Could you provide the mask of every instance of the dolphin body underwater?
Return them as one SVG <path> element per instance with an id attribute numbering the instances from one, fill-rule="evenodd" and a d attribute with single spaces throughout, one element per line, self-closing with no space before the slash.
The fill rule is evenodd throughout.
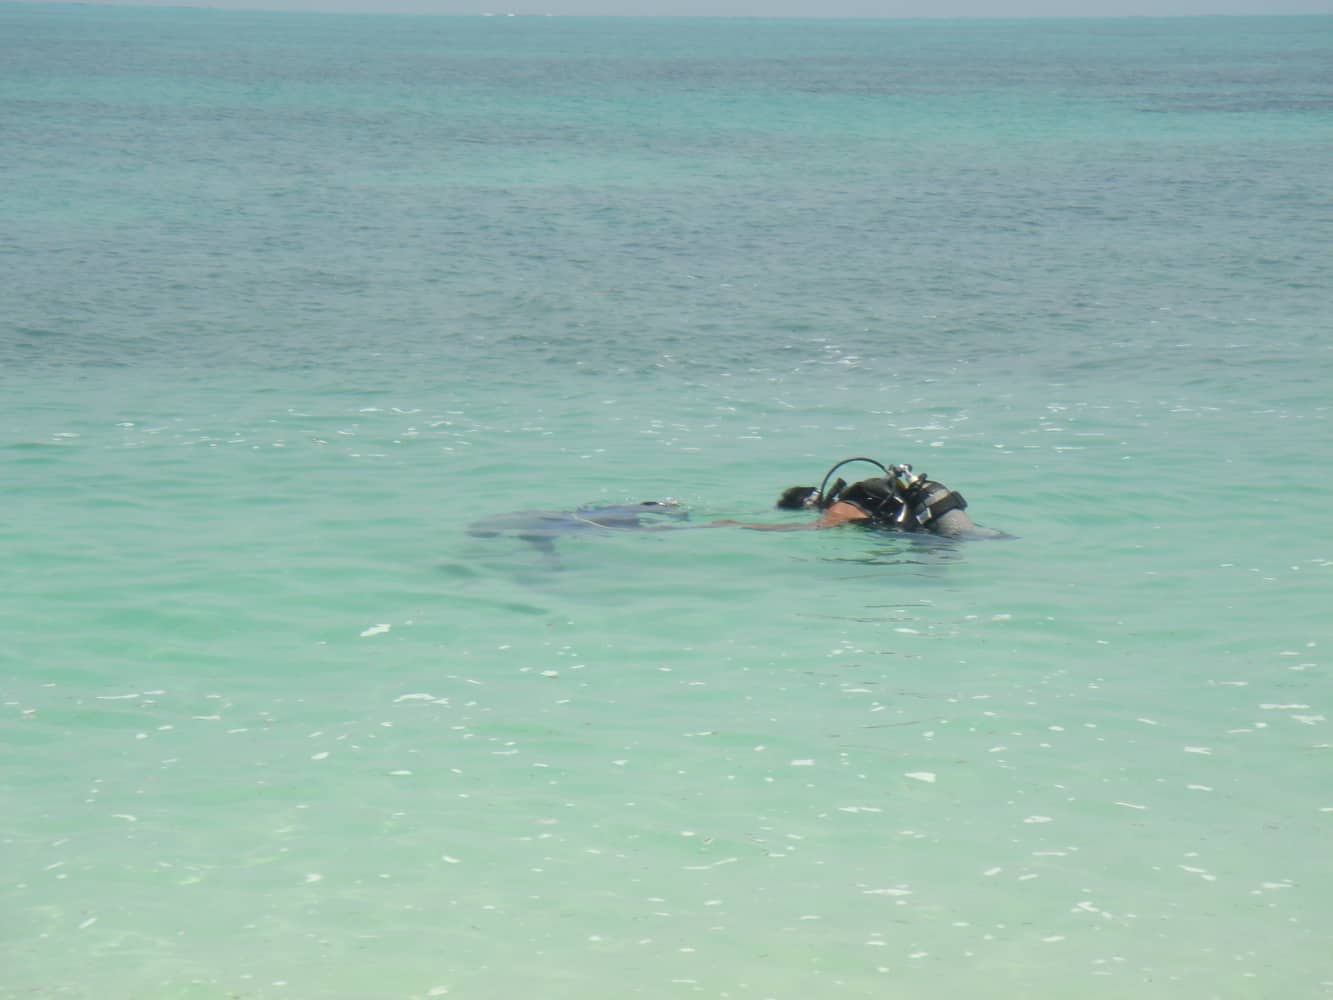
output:
<path id="1" fill-rule="evenodd" d="M 646 531 L 667 529 L 682 526 L 675 523 L 689 519 L 689 512 L 673 501 L 647 501 L 636 504 L 598 507 L 583 507 L 573 511 L 521 511 L 503 514 L 475 522 L 468 527 L 468 535 L 479 538 L 510 537 L 526 542 L 549 558 L 556 558 L 555 542 L 558 538 L 570 535 L 628 530 Z"/>

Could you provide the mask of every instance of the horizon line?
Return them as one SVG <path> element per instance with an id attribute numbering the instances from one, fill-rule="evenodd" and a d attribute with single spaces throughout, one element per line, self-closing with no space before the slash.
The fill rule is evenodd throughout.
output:
<path id="1" fill-rule="evenodd" d="M 1320 18 L 1333 17 L 1333 12 L 1158 13 L 1036 14 L 994 15 L 989 14 L 917 15 L 906 14 L 881 16 L 858 14 L 702 14 L 589 12 L 477 10 L 469 11 L 390 10 L 380 9 L 355 10 L 310 8 L 304 9 L 264 6 L 226 6 L 208 2 L 186 2 L 156 3 L 146 0 L 0 0 L 0 7 L 61 7 L 191 11 L 234 14 L 299 14 L 368 17 L 590 18 L 630 20 L 861 21 L 1134 21 L 1226 19 Z"/>

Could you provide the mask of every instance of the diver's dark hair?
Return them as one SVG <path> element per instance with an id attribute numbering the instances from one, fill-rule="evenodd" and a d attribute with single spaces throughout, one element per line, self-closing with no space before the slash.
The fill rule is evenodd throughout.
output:
<path id="1" fill-rule="evenodd" d="M 779 498 L 776 505 L 779 509 L 796 510 L 804 509 L 809 498 L 818 492 L 815 486 L 795 486 L 785 490 Z"/>

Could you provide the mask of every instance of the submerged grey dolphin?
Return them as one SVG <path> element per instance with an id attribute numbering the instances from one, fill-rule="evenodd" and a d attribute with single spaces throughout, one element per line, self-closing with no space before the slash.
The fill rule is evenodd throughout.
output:
<path id="1" fill-rule="evenodd" d="M 660 530 L 677 526 L 666 522 L 688 520 L 688 512 L 673 501 L 647 501 L 636 504 L 595 507 L 583 507 L 573 511 L 521 511 L 503 514 L 477 521 L 469 526 L 468 534 L 477 538 L 512 537 L 527 542 L 548 556 L 555 556 L 555 540 L 562 536 L 592 532 L 597 533 L 619 530 Z"/>

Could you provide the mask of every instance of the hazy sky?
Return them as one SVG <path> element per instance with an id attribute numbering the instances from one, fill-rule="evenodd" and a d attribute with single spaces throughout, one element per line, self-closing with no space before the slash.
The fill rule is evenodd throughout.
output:
<path id="1" fill-rule="evenodd" d="M 1333 0 L 138 0 L 130 6 L 189 6 L 231 9 L 350 12 L 399 12 L 457 14 L 493 12 L 623 15 L 750 16 L 783 17 L 1081 17 L 1282 14 L 1333 14 Z M 92 0 L 105 5 L 109 0 Z"/>

